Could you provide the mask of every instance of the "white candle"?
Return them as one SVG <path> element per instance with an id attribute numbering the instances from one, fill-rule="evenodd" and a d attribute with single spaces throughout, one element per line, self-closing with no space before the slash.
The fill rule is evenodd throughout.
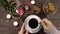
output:
<path id="1" fill-rule="evenodd" d="M 14 21 L 13 24 L 13 26 L 18 26 L 18 22 L 16 21 Z"/>
<path id="2" fill-rule="evenodd" d="M 6 18 L 9 19 L 11 18 L 11 15 L 9 14 L 7 14 Z"/>
<path id="3" fill-rule="evenodd" d="M 31 4 L 35 4 L 35 1 L 33 0 L 31 2 Z"/>

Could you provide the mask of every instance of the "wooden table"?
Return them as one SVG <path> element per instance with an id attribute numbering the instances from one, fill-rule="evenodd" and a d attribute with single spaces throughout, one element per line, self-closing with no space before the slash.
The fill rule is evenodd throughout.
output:
<path id="1" fill-rule="evenodd" d="M 4 9 L 3 7 L 0 7 L 0 34 L 18 34 L 19 29 L 20 30 L 22 23 L 20 19 L 18 20 L 19 24 L 19 26 L 18 27 L 14 27 L 13 24 L 13 23 L 15 20 L 13 18 L 9 20 L 7 18 L 6 20 L 6 15 L 9 13 L 5 10 Z M 56 14 L 52 15 L 48 15 L 48 17 L 47 15 L 48 19 L 50 19 L 57 28 L 58 29 L 60 29 L 60 3 L 59 5 L 60 1 L 60 0 L 51 0 L 52 2 L 56 4 L 57 8 L 57 10 Z M 48 0 L 36 0 L 37 5 L 36 3 L 36 5 L 40 6 L 42 8 L 44 2 Z M 38 33 L 36 34 L 45 34 L 41 31 Z M 31 1 L 29 0 L 26 1 L 26 2 L 30 4 L 29 2 Z M 25 3 L 25 1 L 26 0 L 22 0 L 23 3 Z"/>

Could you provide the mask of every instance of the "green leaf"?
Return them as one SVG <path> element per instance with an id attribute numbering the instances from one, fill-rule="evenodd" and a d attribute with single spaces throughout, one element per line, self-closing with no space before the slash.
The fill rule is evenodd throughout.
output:
<path id="1" fill-rule="evenodd" d="M 15 13 L 15 9 L 16 5 L 12 4 L 14 1 L 12 1 L 12 0 L 8 2 L 4 0 L 0 0 L 0 6 L 4 7 L 5 9 L 10 11 L 11 13 Z"/>

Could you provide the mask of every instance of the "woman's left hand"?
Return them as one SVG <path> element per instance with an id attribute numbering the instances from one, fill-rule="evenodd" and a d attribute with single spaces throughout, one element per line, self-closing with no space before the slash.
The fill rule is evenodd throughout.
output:
<path id="1" fill-rule="evenodd" d="M 24 22 L 23 24 L 20 31 L 19 30 L 18 34 L 28 34 L 28 30 L 27 32 L 24 28 Z"/>

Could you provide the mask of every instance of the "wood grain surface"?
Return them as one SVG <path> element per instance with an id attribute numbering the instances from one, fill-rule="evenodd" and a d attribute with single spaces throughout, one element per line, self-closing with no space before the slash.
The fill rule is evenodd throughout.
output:
<path id="1" fill-rule="evenodd" d="M 13 23 L 15 20 L 13 18 L 9 20 L 5 18 L 7 17 L 6 16 L 9 12 L 3 9 L 5 8 L 1 7 L 0 8 L 0 34 L 18 34 L 19 29 L 20 30 L 22 23 L 20 19 L 16 21 L 20 22 L 19 23 L 19 26 L 18 27 L 14 27 L 13 24 Z M 56 27 L 56 28 L 60 30 L 60 0 L 36 0 L 36 5 L 37 5 L 42 8 L 43 7 L 43 3 L 47 1 L 50 1 L 56 4 L 57 8 L 56 14 L 52 15 L 49 15 L 47 16 L 49 20 L 50 19 Z M 26 1 L 29 5 L 30 4 L 30 0 L 22 0 L 23 5 Z M 39 32 L 38 34 L 45 34 L 43 32 Z"/>

